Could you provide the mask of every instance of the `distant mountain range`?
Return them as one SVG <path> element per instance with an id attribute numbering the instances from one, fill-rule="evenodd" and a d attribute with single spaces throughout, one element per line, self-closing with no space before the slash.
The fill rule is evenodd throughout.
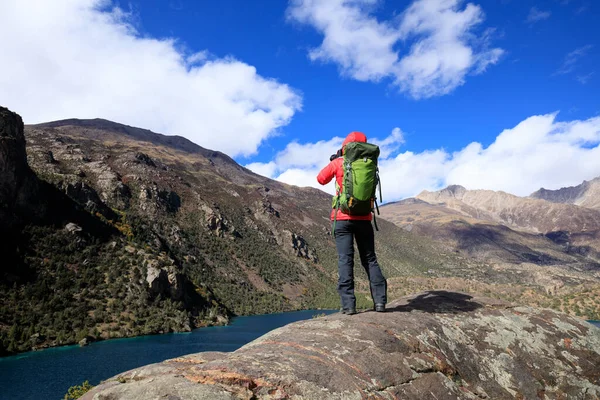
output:
<path id="1" fill-rule="evenodd" d="M 0 107 L 0 240 L 3 244 L 0 278 L 0 355 L 43 347 L 114 337 L 187 330 L 211 324 L 224 324 L 229 316 L 321 307 L 337 308 L 337 257 L 329 219 L 330 196 L 320 190 L 290 186 L 255 174 L 222 153 L 205 149 L 182 137 L 165 135 L 104 120 L 67 120 L 23 127 L 18 115 Z M 461 290 L 551 307 L 600 319 L 600 308 L 587 303 L 591 293 L 600 292 L 598 241 L 599 210 L 494 192 L 468 191 L 458 186 L 382 207 L 376 242 L 378 257 L 389 282 L 390 298 L 434 288 Z M 356 259 L 358 307 L 370 307 L 369 284 Z"/>
<path id="2" fill-rule="evenodd" d="M 600 210 L 591 208 L 485 190 L 467 190 L 461 186 L 454 185 L 436 192 L 423 191 L 418 196 L 382 206 L 381 216 L 417 237 L 432 239 L 437 246 L 443 246 L 446 252 L 468 256 L 470 270 L 477 268 L 484 276 L 475 279 L 495 283 L 492 288 L 483 288 L 489 294 L 497 296 L 499 288 L 511 281 L 504 275 L 497 272 L 512 273 L 515 278 L 511 284 L 542 287 L 549 296 L 544 300 L 538 300 L 538 304 L 568 311 L 581 315 L 599 312 L 600 302 Z M 577 201 L 590 205 L 594 203 L 598 179 L 594 179 L 591 183 L 581 185 L 577 195 L 552 197 L 566 202 Z M 566 289 L 576 281 L 585 288 L 580 294 L 563 297 Z M 525 294 L 522 286 L 513 297 L 522 299 Z M 547 193 L 547 195 L 564 194 L 564 189 Z M 455 271 L 456 275 L 470 276 L 466 271 Z M 532 301 L 535 295 L 530 294 L 525 295 Z M 503 287 L 508 294 L 511 290 Z"/>
<path id="3" fill-rule="evenodd" d="M 600 210 L 600 176 L 590 181 L 585 181 L 579 185 L 572 187 L 567 187 L 556 190 L 549 190 L 542 188 L 530 195 L 531 198 L 546 200 L 555 203 L 572 204 L 584 207 Z"/>
<path id="4" fill-rule="evenodd" d="M 467 190 L 461 186 L 454 185 L 436 192 L 424 191 L 415 197 L 431 204 L 443 205 L 448 208 L 478 219 L 496 222 L 518 229 L 533 232 L 546 233 L 560 231 L 566 231 L 575 233 L 595 231 L 600 229 L 600 209 L 577 206 L 570 202 L 552 202 L 536 198 L 524 198 L 502 192 L 497 192 L 486 190 Z M 593 197 L 589 191 L 577 198 L 584 200 Z M 557 199 L 562 190 L 552 192 L 548 197 Z M 587 203 L 594 202 L 588 199 Z"/>

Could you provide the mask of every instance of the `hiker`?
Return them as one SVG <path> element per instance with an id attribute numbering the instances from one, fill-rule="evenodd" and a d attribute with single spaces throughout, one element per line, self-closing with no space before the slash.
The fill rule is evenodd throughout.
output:
<path id="1" fill-rule="evenodd" d="M 378 264 L 374 246 L 374 232 L 371 224 L 376 185 L 378 180 L 378 174 L 376 164 L 379 148 L 373 144 L 363 145 L 347 145 L 353 143 L 367 143 L 367 137 L 362 132 L 351 132 L 344 141 L 340 150 L 330 158 L 330 163 L 319 172 L 317 179 L 321 185 L 328 184 L 335 176 L 336 182 L 336 195 L 333 200 L 333 206 L 331 217 L 338 255 L 338 269 L 339 277 L 337 289 L 341 299 L 341 313 L 351 315 L 356 314 L 356 300 L 354 292 L 354 240 L 356 240 L 362 266 L 365 270 L 369 279 L 371 295 L 377 312 L 384 312 L 387 299 L 387 283 Z M 346 198 L 352 197 L 344 191 L 344 159 L 347 149 L 353 148 L 347 154 L 354 154 L 362 149 L 354 150 L 360 146 L 377 151 L 369 158 L 374 159 L 374 166 L 364 174 L 357 173 L 353 181 L 352 190 L 366 190 L 371 192 L 369 200 L 363 205 L 361 210 L 351 210 L 353 197 L 349 203 L 342 200 L 342 195 Z M 360 182 L 361 178 L 367 175 L 371 177 L 363 179 L 369 183 Z M 357 165 L 355 170 L 359 169 L 362 165 Z M 366 155 L 363 162 L 367 163 Z M 365 185 L 366 189 L 360 186 Z"/>

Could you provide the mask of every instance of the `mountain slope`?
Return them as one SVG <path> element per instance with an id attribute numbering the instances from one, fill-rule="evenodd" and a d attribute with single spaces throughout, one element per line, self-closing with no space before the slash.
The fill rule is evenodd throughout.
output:
<path id="1" fill-rule="evenodd" d="M 600 256 L 597 249 L 600 238 L 596 232 L 579 233 L 553 232 L 545 235 L 514 229 L 493 221 L 492 216 L 464 203 L 458 210 L 446 207 L 447 203 L 431 204 L 419 199 L 412 198 L 380 207 L 382 217 L 394 223 L 415 237 L 430 239 L 443 254 L 451 254 L 459 260 L 454 267 L 449 268 L 449 264 L 440 265 L 425 274 L 426 278 L 414 278 L 398 281 L 396 285 L 408 287 L 403 293 L 410 293 L 425 287 L 480 293 L 487 296 L 535 304 L 544 307 L 550 307 L 578 315 L 600 316 Z M 470 215 L 481 216 L 485 218 L 477 218 Z M 458 188 L 449 188 L 452 192 Z"/>
<path id="2" fill-rule="evenodd" d="M 337 283 L 337 257 L 329 219 L 330 196 L 319 190 L 291 186 L 256 175 L 221 153 L 205 149 L 183 138 L 168 136 L 103 120 L 64 120 L 21 128 L 18 147 L 0 147 L 13 157 L 0 158 L 0 176 L 10 177 L 0 200 L 0 217 L 13 218 L 13 223 L 0 225 L 3 237 L 10 243 L 11 268 L 1 270 L 0 295 L 5 300 L 0 307 L 0 353 L 71 343 L 86 337 L 93 339 L 187 330 L 206 325 L 226 323 L 228 315 L 275 312 L 301 308 L 338 307 Z M 524 298 L 526 303 L 546 302 L 549 289 L 563 296 L 577 295 L 596 286 L 599 278 L 585 255 L 568 253 L 562 244 L 545 251 L 536 243 L 515 253 L 499 253 L 505 260 L 500 266 L 469 251 L 455 251 L 454 245 L 417 230 L 409 231 L 381 219 L 376 237 L 377 254 L 389 284 L 389 297 L 437 287 L 458 288 L 470 284 L 473 292 L 491 291 L 502 297 Z M 357 298 L 359 308 L 370 306 L 369 285 L 356 256 Z M 40 218 L 31 218 L 30 210 L 39 206 L 43 211 Z M 488 243 L 485 230 L 474 234 L 474 239 Z M 45 187 L 43 191 L 28 190 L 19 198 L 20 188 Z M 8 119 L 2 120 L 16 132 L 20 129 Z M 445 209 L 445 215 L 461 213 Z M 587 314 L 593 317 L 596 307 Z"/>
<path id="3" fill-rule="evenodd" d="M 542 188 L 528 196 L 535 199 L 540 199 L 556 203 L 572 204 L 584 207 L 598 209 L 600 210 L 600 177 L 598 177 L 589 181 L 585 181 L 579 185 L 571 187 L 567 187 L 556 190 L 549 190 Z"/>
<path id="4" fill-rule="evenodd" d="M 507 193 L 487 190 L 467 190 L 461 186 L 451 186 L 445 189 L 435 192 L 424 191 L 415 197 L 431 204 L 440 204 L 464 214 L 478 219 L 496 222 L 515 228 L 538 233 L 544 233 L 560 231 L 577 232 L 593 232 L 600 229 L 600 211 L 568 204 L 552 203 L 544 200 L 518 197 Z"/>
<path id="5" fill-rule="evenodd" d="M 431 204 L 419 199 L 408 199 L 399 202 L 383 205 L 381 209 L 382 217 L 408 231 L 420 236 L 431 238 L 439 244 L 445 246 L 447 250 L 465 254 L 472 258 L 484 260 L 497 265 L 509 263 L 514 264 L 531 263 L 548 266 L 566 266 L 570 265 L 578 267 L 588 264 L 592 266 L 599 261 L 589 257 L 581 257 L 581 249 L 571 247 L 543 235 L 514 230 L 504 225 L 483 219 L 478 219 L 438 204 Z"/>
<path id="6" fill-rule="evenodd" d="M 329 218 L 330 196 L 319 190 L 290 186 L 253 174 L 222 153 L 206 150 L 182 138 L 171 137 L 102 120 L 67 120 L 25 127 L 27 167 L 22 130 L 20 147 L 13 152 L 29 173 L 15 173 L 48 188 L 62 200 L 49 202 L 47 195 L 31 195 L 21 202 L 27 215 L 31 205 L 40 204 L 50 218 L 38 219 L 25 218 L 7 228 L 3 236 L 12 240 L 14 268 L 1 271 L 0 294 L 5 301 L 0 308 L 0 352 L 71 343 L 84 337 L 103 338 L 182 330 L 226 321 L 225 315 L 274 312 L 311 307 L 337 307 L 337 258 Z M 436 249 L 383 221 L 378 239 L 379 258 L 388 276 L 415 275 L 441 262 Z M 369 291 L 363 271 L 357 271 L 358 306 L 369 306 Z M 71 212 L 63 213 L 60 208 L 73 209 L 109 233 L 100 235 Z M 14 198 L 17 184 L 1 200 Z M 7 159 L 1 172 L 15 164 L 13 159 Z M 9 209 L 5 215 L 13 215 L 16 209 Z"/>

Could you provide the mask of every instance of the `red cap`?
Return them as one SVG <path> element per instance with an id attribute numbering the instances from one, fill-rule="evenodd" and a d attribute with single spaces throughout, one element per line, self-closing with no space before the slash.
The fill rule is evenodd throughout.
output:
<path id="1" fill-rule="evenodd" d="M 361 142 L 366 143 L 367 139 L 365 134 L 361 132 L 354 131 L 349 134 L 348 135 L 344 141 L 342 145 L 342 149 L 347 144 L 353 142 Z"/>

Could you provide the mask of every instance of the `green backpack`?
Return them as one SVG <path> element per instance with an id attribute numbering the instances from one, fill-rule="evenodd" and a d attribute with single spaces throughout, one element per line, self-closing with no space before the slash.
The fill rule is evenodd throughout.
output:
<path id="1" fill-rule="evenodd" d="M 376 190 L 379 185 L 379 198 L 381 201 L 381 189 L 378 168 L 378 159 L 380 152 L 379 146 L 373 144 L 360 142 L 351 142 L 344 147 L 343 164 L 343 187 L 341 193 L 338 186 L 338 195 L 334 197 L 332 205 L 336 210 L 334 219 L 333 230 L 335 230 L 335 223 L 337 219 L 337 210 L 341 210 L 346 214 L 351 215 L 364 216 L 373 213 L 375 216 L 374 207 L 379 215 L 379 210 L 377 204 Z M 376 222 L 374 217 L 375 228 L 378 230 Z"/>

